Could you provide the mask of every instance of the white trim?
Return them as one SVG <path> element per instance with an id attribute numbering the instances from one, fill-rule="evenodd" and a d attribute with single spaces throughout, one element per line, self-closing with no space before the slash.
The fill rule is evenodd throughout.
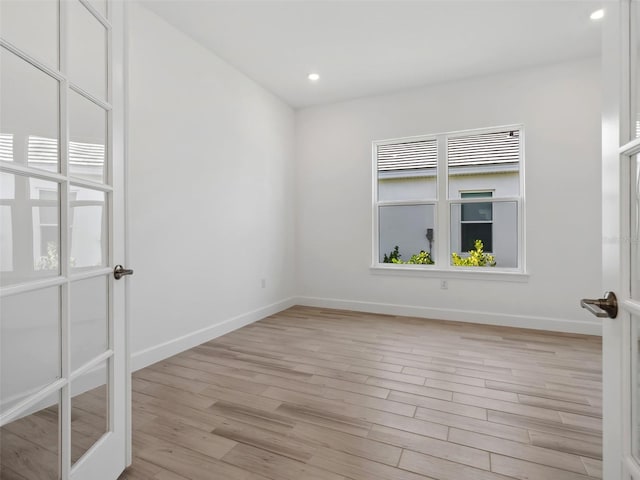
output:
<path id="1" fill-rule="evenodd" d="M 295 304 L 303 306 L 337 309 L 391 315 L 406 316 L 480 324 L 540 330 L 558 332 L 601 336 L 601 324 L 594 321 L 588 321 L 570 320 L 558 318 L 521 315 L 514 315 L 490 312 L 437 308 L 407 305 L 327 298 L 311 297 L 297 297 Z"/>
<path id="2" fill-rule="evenodd" d="M 28 280 L 26 283 L 15 284 L 0 288 L 0 298 L 11 296 L 47 288 L 62 285 L 66 283 L 67 279 L 61 276 L 54 277 L 35 281 Z"/>
<path id="3" fill-rule="evenodd" d="M 619 152 L 621 156 L 626 156 L 632 156 L 640 152 L 640 138 L 637 138 L 630 141 L 619 148 Z M 621 157 L 621 161 L 623 158 Z"/>
<path id="4" fill-rule="evenodd" d="M 107 184 L 103 184 L 79 178 L 73 177 L 71 174 L 69 178 L 69 183 L 73 186 L 101 191 L 105 193 L 112 193 L 114 190 L 113 186 Z M 110 158 L 112 157 L 108 154 Z"/>
<path id="5" fill-rule="evenodd" d="M 126 1 L 123 5 L 123 118 L 123 188 L 124 214 L 124 265 L 131 266 L 130 249 L 131 242 L 130 233 L 130 200 L 129 181 L 130 176 L 129 149 L 129 18 L 129 5 Z M 132 381 L 131 377 L 132 367 L 131 361 L 130 322 L 130 282 L 125 279 L 124 295 L 125 356 L 126 383 L 125 388 L 125 408 L 126 420 L 125 433 L 126 437 L 125 444 L 125 466 L 129 466 L 133 463 L 132 430 Z M 107 15 L 111 13 L 107 9 Z M 107 2 L 107 7 L 111 6 Z"/>
<path id="6" fill-rule="evenodd" d="M 255 310 L 236 316 L 215 324 L 187 334 L 169 341 L 153 346 L 132 354 L 130 360 L 131 370 L 135 371 L 206 342 L 267 317 L 287 309 L 295 305 L 295 298 L 291 297 Z"/>
<path id="7" fill-rule="evenodd" d="M 59 173 L 28 166 L 18 163 L 4 161 L 0 161 L 0 170 L 9 173 L 16 175 L 21 175 L 33 177 L 40 179 L 59 183 L 63 183 L 67 181 L 67 177 Z M 59 155 L 61 154 L 61 150 L 59 150 Z M 2 199 L 6 201 L 7 199 Z"/>
<path id="8" fill-rule="evenodd" d="M 473 267 L 451 266 L 447 269 L 437 267 L 432 265 L 389 264 L 382 263 L 369 266 L 371 274 L 383 275 L 418 276 L 436 278 L 456 278 L 470 280 L 480 280 L 518 282 L 528 282 L 530 277 L 529 273 L 521 272 L 515 269 L 502 269 L 494 267 Z"/>

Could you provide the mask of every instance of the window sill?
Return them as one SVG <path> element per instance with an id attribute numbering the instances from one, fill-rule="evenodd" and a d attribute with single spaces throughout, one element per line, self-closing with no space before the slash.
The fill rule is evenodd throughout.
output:
<path id="1" fill-rule="evenodd" d="M 528 282 L 530 276 L 528 273 L 513 269 L 497 269 L 494 267 L 460 267 L 444 269 L 435 267 L 417 265 L 413 266 L 407 265 L 393 265 L 377 264 L 370 267 L 371 273 L 377 275 L 415 276 L 422 277 L 448 279 L 452 278 L 468 280 L 479 280 L 500 281 L 519 282 L 523 283 Z"/>

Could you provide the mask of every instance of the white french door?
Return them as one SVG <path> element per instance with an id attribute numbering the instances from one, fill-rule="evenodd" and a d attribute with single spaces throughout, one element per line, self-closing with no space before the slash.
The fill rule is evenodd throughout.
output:
<path id="1" fill-rule="evenodd" d="M 10 479 L 115 480 L 125 467 L 127 432 L 126 392 L 127 376 L 124 313 L 124 281 L 114 279 L 114 264 L 124 261 L 124 182 L 123 3 L 116 0 L 0 0 L 0 477 Z"/>
<path id="2" fill-rule="evenodd" d="M 603 319 L 603 376 L 604 452 L 603 479 L 640 480 L 640 359 L 638 346 L 640 341 L 640 158 L 640 24 L 640 0 L 619 0 L 614 2 L 606 2 L 603 36 L 603 71 L 604 75 L 603 118 L 603 285 L 605 289 L 613 290 L 617 293 L 618 317 Z"/>

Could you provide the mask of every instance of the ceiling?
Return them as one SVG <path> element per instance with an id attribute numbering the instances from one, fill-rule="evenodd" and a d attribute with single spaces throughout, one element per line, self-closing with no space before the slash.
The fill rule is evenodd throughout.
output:
<path id="1" fill-rule="evenodd" d="M 145 6 L 293 106 L 302 107 L 385 93 L 463 78 L 599 55 L 600 51 L 600 23 L 590 20 L 589 15 L 603 3 L 587 0 L 446 0 L 287 0 L 141 0 Z M 321 79 L 313 84 L 306 77 L 310 72 L 317 72 Z"/>

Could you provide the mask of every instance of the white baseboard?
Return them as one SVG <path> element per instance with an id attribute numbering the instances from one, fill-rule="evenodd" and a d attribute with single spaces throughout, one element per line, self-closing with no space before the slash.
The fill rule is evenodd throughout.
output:
<path id="1" fill-rule="evenodd" d="M 512 315 L 490 312 L 435 308 L 428 307 L 314 297 L 292 297 L 196 331 L 175 339 L 132 354 L 131 359 L 132 372 L 191 348 L 296 305 L 357 311 L 373 313 L 445 320 L 559 332 L 601 336 L 601 324 L 594 322 L 522 315 Z"/>
<path id="2" fill-rule="evenodd" d="M 308 297 L 295 297 L 295 304 L 304 306 L 328 308 L 383 314 L 465 322 L 541 330 L 558 332 L 602 336 L 602 328 L 600 323 L 587 321 L 569 320 L 558 318 L 506 314 L 487 312 L 438 308 L 348 300 L 328 298 Z"/>
<path id="3" fill-rule="evenodd" d="M 198 330 L 177 338 L 132 354 L 131 357 L 131 370 L 135 371 L 191 348 L 211 340 L 242 327 L 289 308 L 296 304 L 295 298 L 289 298 L 246 313 L 245 313 L 208 327 Z"/>

